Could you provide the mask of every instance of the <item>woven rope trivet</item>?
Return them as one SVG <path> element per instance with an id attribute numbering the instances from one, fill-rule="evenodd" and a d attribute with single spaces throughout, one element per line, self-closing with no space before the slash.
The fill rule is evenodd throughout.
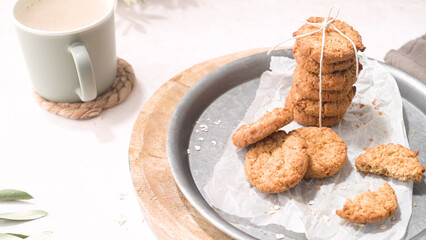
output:
<path id="1" fill-rule="evenodd" d="M 34 91 L 35 97 L 40 106 L 48 111 L 70 119 L 79 120 L 85 120 L 90 119 L 99 115 L 103 109 L 111 108 L 124 101 L 131 92 L 135 83 L 135 77 L 133 69 L 129 63 L 122 59 L 118 58 L 117 61 L 117 76 L 113 84 L 109 90 L 100 96 L 90 102 L 68 103 L 58 103 L 49 101 L 40 96 L 37 92 Z"/>

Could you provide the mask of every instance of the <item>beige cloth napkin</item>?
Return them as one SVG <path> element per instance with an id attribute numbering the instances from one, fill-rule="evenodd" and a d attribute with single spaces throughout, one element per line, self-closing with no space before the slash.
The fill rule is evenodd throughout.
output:
<path id="1" fill-rule="evenodd" d="M 425 83 L 426 83 L 426 34 L 418 38 L 408 42 L 404 45 L 398 50 L 390 50 L 386 55 L 384 59 L 386 63 L 391 65 L 404 71 L 410 74 Z"/>

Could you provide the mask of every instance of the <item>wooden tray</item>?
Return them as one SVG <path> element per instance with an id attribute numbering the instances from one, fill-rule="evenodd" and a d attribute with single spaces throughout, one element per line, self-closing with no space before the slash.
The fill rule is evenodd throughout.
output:
<path id="1" fill-rule="evenodd" d="M 166 138 L 169 121 L 176 106 L 187 90 L 203 77 L 220 66 L 240 58 L 254 54 L 267 51 L 267 47 L 235 53 L 210 60 L 196 65 L 186 70 L 162 85 L 148 101 L 140 113 L 133 128 L 129 150 L 129 158 L 132 180 L 136 190 L 142 210 L 147 221 L 154 232 L 159 239 L 232 239 L 209 223 L 203 216 L 198 213 L 182 194 L 175 182 L 169 167 L 166 149 Z"/>

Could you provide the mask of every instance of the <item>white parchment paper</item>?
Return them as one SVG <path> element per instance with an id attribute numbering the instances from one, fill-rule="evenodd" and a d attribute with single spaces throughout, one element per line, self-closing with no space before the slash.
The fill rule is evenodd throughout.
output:
<path id="1" fill-rule="evenodd" d="M 248 149 L 239 149 L 234 146 L 231 139 L 227 141 L 224 154 L 214 168 L 212 179 L 205 185 L 204 189 L 210 204 L 229 214 L 248 219 L 253 223 L 259 226 L 274 224 L 282 225 L 288 230 L 306 234 L 307 239 L 401 239 L 405 234 L 411 214 L 413 184 L 396 180 L 390 178 L 372 174 L 367 175 L 357 172 L 354 163 L 357 156 L 364 152 L 363 148 L 391 142 L 408 147 L 408 141 L 406 136 L 402 112 L 402 100 L 394 78 L 377 62 L 360 55 L 363 68 L 356 84 L 357 92 L 342 122 L 332 129 L 345 141 L 348 147 L 348 161 L 339 173 L 329 178 L 319 179 L 303 180 L 292 189 L 278 194 L 265 194 L 260 192 L 247 181 L 244 171 L 244 160 Z M 388 219 L 380 223 L 360 225 L 347 222 L 336 215 L 335 210 L 342 209 L 345 201 L 368 189 L 375 191 L 384 182 L 388 182 L 395 190 L 398 200 L 398 208 L 393 219 Z M 296 64 L 295 60 L 284 57 L 273 57 L 270 66 L 271 71 L 267 71 L 262 74 L 259 87 L 254 100 L 239 126 L 255 121 L 267 112 L 277 107 L 282 107 L 292 84 L 292 74 Z M 282 128 L 288 132 L 302 126 L 294 122 Z"/>

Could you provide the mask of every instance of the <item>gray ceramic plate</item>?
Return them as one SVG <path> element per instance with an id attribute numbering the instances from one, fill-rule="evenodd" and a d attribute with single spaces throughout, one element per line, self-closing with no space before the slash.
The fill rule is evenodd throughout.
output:
<path id="1" fill-rule="evenodd" d="M 225 65 L 212 72 L 200 80 L 186 93 L 177 106 L 169 124 L 167 140 L 167 150 L 170 166 L 175 179 L 181 190 L 191 204 L 207 219 L 214 225 L 232 237 L 238 239 L 275 239 L 275 233 L 284 233 L 287 239 L 305 239 L 305 235 L 287 231 L 279 225 L 270 225 L 263 227 L 254 226 L 248 220 L 227 214 L 209 205 L 204 193 L 203 188 L 212 175 L 215 164 L 220 158 L 223 153 L 223 148 L 232 131 L 239 123 L 254 98 L 259 82 L 259 77 L 264 71 L 269 69 L 270 58 L 265 52 L 240 59 Z M 411 148 L 420 151 L 420 160 L 426 166 L 426 85 L 409 75 L 397 69 L 383 63 L 384 67 L 388 69 L 397 81 L 403 100 L 404 120 Z M 419 206 L 413 212 L 406 237 L 408 239 L 426 239 L 426 207 L 426 183 L 423 177 L 422 183 L 414 183 L 413 202 Z M 197 120 L 210 128 L 209 132 L 195 131 L 195 125 Z M 272 56 L 283 56 L 292 57 L 292 50 L 281 50 L 273 52 Z M 201 151 L 192 150 L 191 154 L 187 154 L 188 146 L 200 145 Z M 200 142 L 200 136 L 206 139 Z M 212 145 L 212 141 L 216 141 L 216 145 Z M 220 124 L 214 121 L 221 120 Z M 416 131 L 412 137 L 412 131 Z"/>

